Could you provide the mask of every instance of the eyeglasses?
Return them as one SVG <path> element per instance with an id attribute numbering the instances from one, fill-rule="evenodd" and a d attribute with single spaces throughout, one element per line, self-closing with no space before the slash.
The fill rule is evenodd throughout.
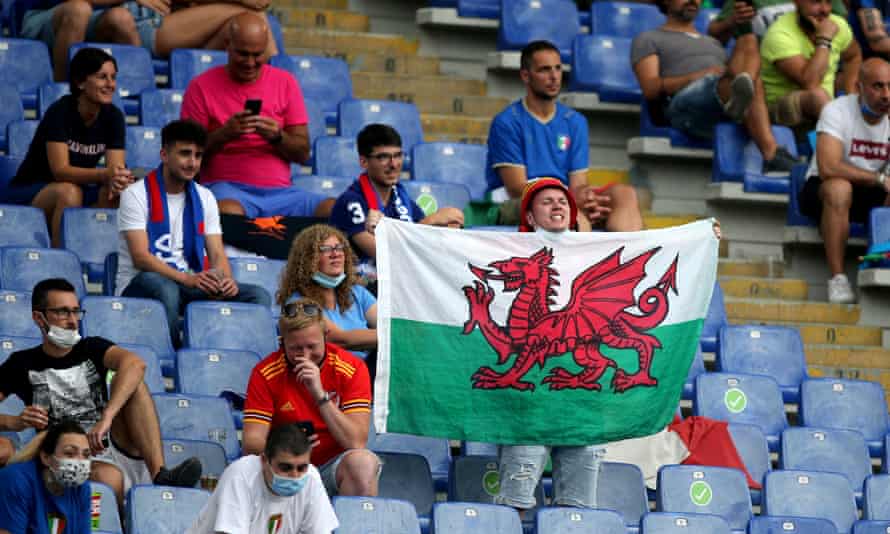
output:
<path id="1" fill-rule="evenodd" d="M 402 160 L 404 156 L 404 152 L 398 151 L 400 152 L 388 153 L 383 153 L 371 154 L 366 157 L 376 160 L 381 163 L 388 163 L 395 159 Z"/>
<path id="2" fill-rule="evenodd" d="M 305 303 L 301 301 L 297 301 L 291 303 L 285 304 L 282 309 L 282 313 L 285 317 L 290 318 L 296 317 L 300 313 L 313 317 L 318 316 L 321 312 L 320 306 L 313 303 Z"/>
<path id="3" fill-rule="evenodd" d="M 345 245 L 341 244 L 335 245 L 320 245 L 318 248 L 319 252 L 323 254 L 328 254 L 332 252 L 336 252 L 341 253 L 345 251 L 346 249 Z"/>
<path id="4" fill-rule="evenodd" d="M 309 467 L 309 463 L 299 464 L 292 464 L 285 462 L 281 462 L 276 465 L 279 472 L 288 474 L 293 473 L 297 473 L 302 474 L 307 472 Z"/>
<path id="5" fill-rule="evenodd" d="M 74 316 L 78 321 L 82 319 L 86 312 L 85 310 L 78 308 L 48 308 L 43 310 L 45 313 L 53 315 L 58 318 L 67 318 L 70 316 Z"/>

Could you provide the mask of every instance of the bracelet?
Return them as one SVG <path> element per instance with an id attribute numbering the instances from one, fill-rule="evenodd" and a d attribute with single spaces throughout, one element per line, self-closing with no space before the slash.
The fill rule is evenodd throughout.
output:
<path id="1" fill-rule="evenodd" d="M 877 183 L 883 187 L 887 179 L 887 175 L 885 173 L 881 172 L 879 172 L 877 178 Z"/>
<path id="2" fill-rule="evenodd" d="M 276 145 L 280 144 L 283 140 L 283 136 L 281 132 L 279 130 L 279 133 L 273 138 L 268 141 L 271 145 Z"/>
<path id="3" fill-rule="evenodd" d="M 832 40 L 824 37 L 817 37 L 815 40 L 815 47 L 822 47 L 826 48 L 830 51 L 832 48 Z"/>
<path id="4" fill-rule="evenodd" d="M 319 407 L 323 405 L 331 400 L 331 393 L 326 391 L 322 398 L 317 401 L 317 406 L 320 406 Z"/>

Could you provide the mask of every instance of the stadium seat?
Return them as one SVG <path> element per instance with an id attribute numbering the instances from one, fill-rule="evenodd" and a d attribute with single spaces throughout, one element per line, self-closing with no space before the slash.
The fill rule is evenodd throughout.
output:
<path id="1" fill-rule="evenodd" d="M 7 125 L 13 122 L 24 120 L 24 109 L 22 106 L 18 90 L 8 82 L 0 83 L 0 100 L 3 104 L 0 108 L 0 150 L 6 152 L 8 147 L 7 130 Z M 1 46 L 3 41 L 0 41 Z"/>
<path id="2" fill-rule="evenodd" d="M 0 290 L 0 334 L 7 336 L 41 339 L 43 334 L 32 319 L 31 306 L 31 292 L 27 291 Z"/>
<path id="3" fill-rule="evenodd" d="M 405 453 L 418 454 L 425 457 L 429 466 L 437 491 L 446 491 L 448 487 L 448 481 L 451 459 L 451 452 L 448 440 L 430 437 L 391 433 L 378 434 L 374 437 L 373 442 L 369 440 L 368 448 L 376 452 L 395 453 Z"/>
<path id="4" fill-rule="evenodd" d="M 398 102 L 385 100 L 374 100 L 354 99 L 341 102 L 338 108 L 338 136 L 350 138 L 356 138 L 357 134 L 367 125 L 373 123 L 381 123 L 389 125 L 397 130 L 402 140 L 402 148 L 406 155 L 410 155 L 411 149 L 417 144 L 423 142 L 423 132 L 418 109 L 413 103 Z M 406 168 L 410 168 L 410 158 L 406 157 Z"/>
<path id="5" fill-rule="evenodd" d="M 729 423 L 728 429 L 736 449 L 751 477 L 757 482 L 762 484 L 764 475 L 770 471 L 772 466 L 766 438 L 761 429 L 755 425 L 736 423 Z M 761 501 L 761 490 L 750 489 L 752 504 L 759 505 Z"/>
<path id="6" fill-rule="evenodd" d="M 501 0 L 500 24 L 498 29 L 497 50 L 520 50 L 529 43 L 536 40 L 547 40 L 557 47 L 564 62 L 571 63 L 573 39 L 580 33 L 578 9 L 575 3 L 567 0 Z"/>
<path id="7" fill-rule="evenodd" d="M 683 386 L 682 399 L 690 400 L 694 398 L 694 393 L 695 379 L 698 375 L 706 372 L 700 346 L 697 346 L 694 358 L 688 372 L 686 380 Z"/>
<path id="8" fill-rule="evenodd" d="M 229 260 L 232 276 L 239 284 L 252 284 L 261 287 L 267 291 L 272 301 L 271 305 L 273 316 L 277 317 L 280 313 L 280 308 L 275 302 L 282 271 L 286 265 L 286 261 L 261 258 L 230 258 Z"/>
<path id="9" fill-rule="evenodd" d="M 313 147 L 314 159 L 313 174 L 321 176 L 328 176 L 346 178 L 351 181 L 357 178 L 363 171 L 359 162 L 359 157 L 357 151 L 355 137 L 324 136 L 314 140 Z"/>
<path id="10" fill-rule="evenodd" d="M 38 282 L 48 278 L 64 278 L 74 286 L 79 299 L 87 294 L 81 271 L 80 262 L 76 255 L 69 251 L 57 249 L 12 246 L 0 248 L 2 256 L 2 267 L 0 267 L 0 287 L 7 289 L 19 291 L 31 291 Z"/>
<path id="11" fill-rule="evenodd" d="M 461 184 L 468 189 L 473 200 L 484 200 L 486 191 L 485 166 L 487 147 L 483 145 L 443 142 L 434 142 L 416 144 L 412 151 L 412 166 L 411 175 L 414 180 Z"/>
<path id="12" fill-rule="evenodd" d="M 143 92 L 140 97 L 140 112 L 141 124 L 144 126 L 160 128 L 164 127 L 167 123 L 180 118 L 181 107 L 184 93 L 184 89 L 151 89 Z"/>
<path id="13" fill-rule="evenodd" d="M 225 51 L 194 49 L 174 49 L 170 56 L 170 87 L 174 89 L 185 90 L 192 78 L 215 66 L 225 65 L 227 61 L 227 55 Z"/>
<path id="14" fill-rule="evenodd" d="M 474 534 L 483 532 L 487 534 L 523 534 L 522 525 L 519 515 L 516 510 L 509 507 L 489 504 L 450 502 L 436 504 L 433 509 L 430 534 Z"/>
<path id="15" fill-rule="evenodd" d="M 40 121 L 30 120 L 16 120 L 7 124 L 7 137 L 8 141 L 7 152 L 9 156 L 16 157 L 24 159 L 27 153 Z"/>
<path id="16" fill-rule="evenodd" d="M 696 380 L 696 395 L 693 408 L 694 414 L 732 423 L 753 424 L 759 426 L 765 435 L 771 451 L 777 451 L 779 447 L 779 436 L 787 424 L 781 392 L 775 379 L 767 376 L 721 373 L 706 373 L 698 376 Z"/>
<path id="17" fill-rule="evenodd" d="M 6 361 L 12 353 L 37 346 L 42 343 L 42 339 L 33 337 L 10 336 L 2 333 L 2 324 L 0 324 L 0 364 Z M 0 298 L 2 298 L 2 293 L 0 293 Z"/>
<path id="18" fill-rule="evenodd" d="M 176 440 L 180 439 L 207 440 L 218 443 L 225 448 L 227 460 L 232 461 L 240 456 L 240 448 L 228 401 L 218 397 L 166 393 L 152 394 L 158 413 L 162 438 Z"/>
<path id="19" fill-rule="evenodd" d="M 742 126 L 732 123 L 720 123 L 715 128 L 714 153 L 712 181 L 717 182 L 743 182 L 745 192 L 778 193 L 788 193 L 790 186 L 790 177 L 771 177 L 762 175 L 763 156 Z M 786 127 L 774 126 L 772 131 L 777 143 L 785 148 L 796 158 L 797 148 L 793 133 Z"/>
<path id="20" fill-rule="evenodd" d="M 854 523 L 852 533 L 855 534 L 885 534 L 890 533 L 890 521 L 884 520 L 859 520 Z"/>
<path id="21" fill-rule="evenodd" d="M 6 415 L 19 416 L 26 407 L 19 397 L 15 395 L 10 395 L 0 402 L 0 415 Z M 0 434 L 12 440 L 17 449 L 31 442 L 36 433 L 34 428 L 30 427 L 18 432 L 7 431 Z"/>
<path id="22" fill-rule="evenodd" d="M 726 520 L 719 516 L 707 514 L 652 512 L 647 514 L 642 518 L 641 534 L 728 534 L 732 532 Z"/>
<path id="23" fill-rule="evenodd" d="M 649 510 L 648 499 L 642 473 L 639 467 L 629 463 L 601 462 L 598 478 L 596 501 L 598 508 L 613 510 L 621 514 L 629 528 L 637 528 L 643 515 Z"/>
<path id="24" fill-rule="evenodd" d="M 695 26 L 697 31 L 706 36 L 708 33 L 707 29 L 711 21 L 717 17 L 720 12 L 720 8 L 707 8 L 701 7 L 695 21 Z"/>
<path id="25" fill-rule="evenodd" d="M 171 339 L 166 327 L 167 323 L 165 310 L 160 302 L 156 300 L 120 297 L 90 296 L 83 299 L 81 304 L 86 313 L 82 322 L 83 335 L 104 337 L 116 343 L 144 345 L 153 349 L 160 361 L 164 376 L 172 376 L 175 365 L 175 357 Z"/>
<path id="26" fill-rule="evenodd" d="M 724 517 L 734 531 L 744 531 L 752 514 L 752 508 L 746 478 L 740 470 L 728 468 L 697 465 L 666 465 L 659 470 L 656 497 L 656 510 L 662 512 L 695 513 L 712 514 Z"/>
<path id="27" fill-rule="evenodd" d="M 335 496 L 332 500 L 333 507 L 340 524 L 335 534 L 367 534 L 373 532 L 392 534 L 420 534 L 420 528 L 415 510 L 411 503 L 403 500 L 368 497 L 355 497 Z"/>
<path id="28" fill-rule="evenodd" d="M 596 35 L 580 34 L 575 37 L 573 45 L 572 72 L 568 86 L 569 91 L 596 92 L 601 102 L 639 103 L 642 97 L 642 93 L 628 58 L 630 57 L 631 39 L 607 35 Z"/>
<path id="29" fill-rule="evenodd" d="M 252 351 L 263 357 L 278 349 L 278 337 L 276 333 L 276 326 L 269 308 L 258 304 L 211 301 L 196 301 L 186 305 L 184 330 L 185 346 L 192 348 L 208 348 L 242 350 Z"/>
<path id="30" fill-rule="evenodd" d="M 37 103 L 38 117 L 42 118 L 45 114 L 48 108 L 61 97 L 70 93 L 70 85 L 66 82 L 52 82 L 41 85 L 37 91 Z M 112 102 L 120 111 L 125 112 L 124 102 L 119 93 L 113 95 Z"/>
<path id="31" fill-rule="evenodd" d="M 802 214 L 798 197 L 799 193 L 803 188 L 806 181 L 806 173 L 809 165 L 804 164 L 797 165 L 792 169 L 789 196 L 789 202 L 786 222 L 788 226 L 806 226 L 817 227 L 819 223 L 807 216 Z M 856 222 L 850 222 L 850 237 L 864 237 L 866 234 L 866 225 Z"/>
<path id="32" fill-rule="evenodd" d="M 443 207 L 452 207 L 462 211 L 470 201 L 470 194 L 466 187 L 460 184 L 456 184 L 436 182 L 423 182 L 416 180 L 402 182 L 408 193 L 427 215 L 431 215 Z"/>
<path id="33" fill-rule="evenodd" d="M 870 246 L 881 243 L 890 242 L 890 208 L 883 207 L 873 208 L 870 213 L 869 222 L 868 242 Z"/>
<path id="34" fill-rule="evenodd" d="M 303 164 L 310 167 L 314 164 L 314 156 L 312 140 L 325 136 L 327 132 L 324 115 L 320 105 L 317 101 L 306 98 L 304 101 L 308 119 L 308 130 L 310 146 L 310 157 Z"/>
<path id="35" fill-rule="evenodd" d="M 63 213 L 62 222 L 62 247 L 77 254 L 89 282 L 101 282 L 104 275 L 104 261 L 108 254 L 117 252 L 119 235 L 117 223 L 117 211 L 113 209 L 73 208 L 66 208 Z"/>
<path id="36" fill-rule="evenodd" d="M 260 360 L 259 354 L 247 351 L 214 349 L 180 349 L 177 354 L 176 373 L 177 391 L 181 393 L 216 396 L 224 392 L 231 392 L 246 398 L 248 380 L 253 369 Z M 234 420 L 237 428 L 241 428 L 242 415 L 240 410 L 233 410 Z"/>
<path id="37" fill-rule="evenodd" d="M 180 534 L 188 529 L 197 517 L 211 495 L 208 491 L 191 488 L 178 488 L 166 486 L 138 485 L 130 489 L 127 495 L 126 513 L 128 534 Z"/>
<path id="38" fill-rule="evenodd" d="M 863 519 L 878 520 L 890 520 L 890 474 L 883 473 L 868 476 L 864 482 L 863 496 L 862 515 Z M 886 463 L 884 467 L 886 469 Z"/>
<path id="39" fill-rule="evenodd" d="M 784 516 L 755 516 L 750 520 L 748 534 L 837 534 L 837 529 L 833 523 L 827 519 L 794 517 Z"/>
<path id="40" fill-rule="evenodd" d="M 797 329 L 791 327 L 756 325 L 735 325 L 721 327 L 719 346 L 716 361 L 718 370 L 729 373 L 741 373 L 767 375 L 775 378 L 779 385 L 785 402 L 798 403 L 800 384 L 807 376 L 803 342 Z"/>
<path id="41" fill-rule="evenodd" d="M 145 345 L 126 343 L 118 343 L 120 347 L 135 353 L 145 361 L 146 367 L 143 380 L 151 393 L 161 393 L 165 392 L 165 385 L 160 360 L 155 351 L 152 347 Z"/>
<path id="42" fill-rule="evenodd" d="M 191 457 L 196 457 L 200 459 L 202 466 L 202 473 L 201 480 L 197 483 L 205 489 L 212 490 L 228 464 L 224 448 L 219 443 L 205 440 L 173 439 L 163 439 L 162 444 L 165 464 L 173 466 L 178 464 Z"/>
<path id="43" fill-rule="evenodd" d="M 429 517 L 435 499 L 434 484 L 428 463 L 425 457 L 419 454 L 399 453 L 387 453 L 381 452 L 377 456 L 382 460 L 383 465 L 378 484 L 378 497 L 404 500 L 413 504 L 419 516 Z"/>
<path id="44" fill-rule="evenodd" d="M 121 534 L 123 532 L 116 498 L 112 488 L 100 482 L 90 481 L 91 499 L 91 518 L 94 532 L 98 529 L 109 532 Z"/>
<path id="45" fill-rule="evenodd" d="M 20 94 L 23 105 L 29 109 L 36 109 L 36 93 L 38 87 L 52 80 L 53 73 L 50 61 L 50 55 L 47 46 L 39 40 L 4 38 L 0 38 L 0 84 L 12 84 Z M 0 96 L 0 101 L 4 101 L 4 107 L 14 103 Z"/>
<path id="46" fill-rule="evenodd" d="M 50 247 L 50 241 L 45 216 L 42 210 L 31 206 L 24 206 L 0 204 L 0 245 L 5 246 L 28 246 L 46 248 Z"/>
<path id="47" fill-rule="evenodd" d="M 453 501 L 484 503 L 493 504 L 499 487 L 499 466 L 497 454 L 489 456 L 476 455 L 456 457 L 451 460 L 451 471 L 448 478 L 448 500 Z M 546 504 L 543 480 L 541 480 L 535 490 L 534 494 L 538 507 Z"/>
<path id="48" fill-rule="evenodd" d="M 462 441 L 460 452 L 461 456 L 493 456 L 497 457 L 499 452 L 499 448 L 497 444 L 471 441 Z"/>
<path id="49" fill-rule="evenodd" d="M 540 508 L 535 515 L 535 534 L 626 534 L 627 530 L 621 515 L 611 510 L 596 510 L 567 507 Z"/>
<path id="50" fill-rule="evenodd" d="M 102 282 L 102 295 L 107 296 L 112 296 L 115 294 L 117 269 L 118 263 L 118 256 L 116 252 L 106 256 L 104 263 L 104 276 Z"/>
<path id="51" fill-rule="evenodd" d="M 713 145 L 712 141 L 708 139 L 701 139 L 692 137 L 677 129 L 673 128 L 668 125 L 661 126 L 654 123 L 650 114 L 649 105 L 645 99 L 641 101 L 640 122 L 640 136 L 647 137 L 656 137 L 667 138 L 672 147 L 676 147 L 696 149 L 712 149 Z"/>
<path id="52" fill-rule="evenodd" d="M 620 2 L 599 1 L 591 3 L 591 34 L 632 39 L 639 33 L 653 29 L 663 24 L 666 20 L 655 5 L 651 4 Z"/>
<path id="53" fill-rule="evenodd" d="M 274 40 L 280 55 L 284 54 L 285 46 L 281 24 L 281 23 L 277 16 L 273 13 L 267 13 L 266 16 L 269 28 Z"/>
<path id="54" fill-rule="evenodd" d="M 355 180 L 355 178 L 349 178 L 329 176 L 300 176 L 293 179 L 293 185 L 297 188 L 306 191 L 325 195 L 333 197 L 337 197 L 345 191 Z"/>
<path id="55" fill-rule="evenodd" d="M 813 471 L 775 470 L 765 476 L 763 503 L 760 513 L 768 515 L 811 517 L 827 519 L 833 522 L 841 534 L 849 533 L 852 525 L 858 515 L 854 496 L 846 477 L 840 474 Z"/>
<path id="56" fill-rule="evenodd" d="M 15 157 L 3 155 L 0 155 L 0 194 L 4 194 L 8 188 L 10 183 L 16 175 L 17 171 L 23 160 L 23 157 Z M 31 186 L 32 196 L 36 194 L 43 186 L 43 184 L 36 184 Z"/>
<path id="57" fill-rule="evenodd" d="M 719 332 L 722 327 L 728 324 L 725 309 L 723 293 L 719 283 L 715 281 L 715 283 L 707 314 L 705 317 L 700 336 L 700 344 L 702 352 L 716 353 L 718 350 Z"/>
<path id="58" fill-rule="evenodd" d="M 326 124 L 335 125 L 336 121 L 339 103 L 352 98 L 352 82 L 348 64 L 343 59 L 308 55 L 289 55 L 290 62 L 282 65 L 277 65 L 274 59 L 272 64 L 290 70 L 298 80 L 304 98 L 313 100 L 319 103 L 326 120 Z"/>
<path id="59" fill-rule="evenodd" d="M 879 383 L 867 381 L 827 378 L 805 380 L 801 386 L 800 421 L 803 426 L 855 430 L 861 432 L 866 440 L 872 457 L 879 457 L 883 454 L 885 436 L 888 432 L 888 412 L 883 389 Z"/>
<path id="60" fill-rule="evenodd" d="M 857 499 L 861 499 L 864 481 L 872 472 L 868 449 L 862 434 L 856 431 L 807 427 L 792 427 L 783 431 L 781 441 L 780 469 L 808 471 L 822 471 L 839 473 L 846 477 Z"/>
<path id="61" fill-rule="evenodd" d="M 156 169 L 160 163 L 161 136 L 159 128 L 140 126 L 127 126 L 126 143 L 126 163 L 129 169 L 143 169 L 147 172 Z"/>
<path id="62" fill-rule="evenodd" d="M 458 16 L 463 17 L 467 17 L 493 19 L 500 19 L 501 5 L 500 0 L 456 0 Z M 435 2 L 440 2 L 443 0 L 432 0 Z M 443 6 L 446 7 L 454 7 L 452 6 Z"/>
<path id="63" fill-rule="evenodd" d="M 117 93 L 125 99 L 138 97 L 143 91 L 155 88 L 155 77 L 151 54 L 145 47 L 120 44 L 81 42 L 72 45 L 69 50 L 69 59 L 73 57 L 80 49 L 88 47 L 100 48 L 115 58 L 118 68 L 116 81 Z M 132 109 L 126 109 L 128 115 L 139 113 L 134 99 Z M 129 102 L 125 101 L 126 107 L 130 107 Z"/>

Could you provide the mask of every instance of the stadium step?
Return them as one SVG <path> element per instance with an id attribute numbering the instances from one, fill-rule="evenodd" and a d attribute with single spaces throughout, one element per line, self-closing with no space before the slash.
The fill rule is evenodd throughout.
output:
<path id="1" fill-rule="evenodd" d="M 719 278 L 724 295 L 730 297 L 762 299 L 798 300 L 807 300 L 808 288 L 806 281 L 798 279 L 729 276 Z"/>
<path id="2" fill-rule="evenodd" d="M 311 9 L 309 8 L 331 10 L 347 10 L 349 7 L 349 0 L 276 0 L 275 7 L 280 9 L 290 7 Z"/>
<path id="3" fill-rule="evenodd" d="M 815 364 L 808 364 L 807 368 L 809 376 L 814 378 L 823 377 L 834 377 L 848 379 L 873 381 L 882 385 L 888 404 L 888 409 L 890 409 L 890 369 L 884 368 L 851 367 L 845 366 L 826 366 Z"/>
<path id="4" fill-rule="evenodd" d="M 291 27 L 324 29 L 354 32 L 367 32 L 370 27 L 369 16 L 362 14 L 348 11 L 325 9 L 298 7 L 277 7 L 274 11 L 283 25 Z"/>
<path id="5" fill-rule="evenodd" d="M 628 170 L 605 169 L 598 169 L 592 168 L 588 170 L 588 184 L 596 186 L 601 186 L 614 183 L 622 183 L 626 184 L 630 183 L 630 174 Z"/>
<path id="6" fill-rule="evenodd" d="M 771 321 L 767 324 L 792 327 L 798 330 L 805 344 L 839 348 L 849 345 L 858 346 L 881 347 L 883 343 L 882 336 L 882 329 L 878 327 L 870 327 L 840 324 L 824 324 L 804 323 L 789 321 Z M 768 323 L 749 319 L 740 320 L 730 319 L 730 324 L 750 324 L 755 323 L 766 324 Z M 890 367 L 890 360 L 887 361 L 888 367 Z"/>
<path id="7" fill-rule="evenodd" d="M 331 57 L 344 60 L 349 66 L 350 70 L 354 72 L 372 72 L 377 73 L 381 72 L 404 75 L 437 75 L 440 71 L 440 63 L 438 57 L 433 57 L 379 53 L 372 51 L 362 51 L 342 52 L 335 50 L 321 50 L 309 48 L 288 47 L 288 53 L 294 55 L 320 55 L 324 57 Z"/>
<path id="8" fill-rule="evenodd" d="M 718 264 L 718 276 L 740 276 L 753 277 L 776 278 L 782 278 L 784 271 L 783 263 L 765 260 L 753 260 L 721 259 Z"/>
<path id="9" fill-rule="evenodd" d="M 885 349 L 879 346 L 867 346 L 847 345 L 839 346 L 823 344 L 809 344 L 804 346 L 808 365 L 827 367 L 882 369 L 890 373 L 890 349 Z"/>
<path id="10" fill-rule="evenodd" d="M 658 215 L 647 212 L 643 212 L 643 221 L 646 229 L 659 229 L 686 224 L 700 219 L 701 217 L 694 215 Z"/>
<path id="11" fill-rule="evenodd" d="M 726 297 L 725 302 L 727 317 L 735 322 L 764 322 L 769 323 L 781 321 L 787 322 L 792 321 L 806 323 L 833 323 L 853 325 L 857 324 L 860 316 L 860 309 L 858 305 L 831 304 L 826 302 L 817 302 L 785 300 Z"/>
<path id="12" fill-rule="evenodd" d="M 366 33 L 286 27 L 282 30 L 287 53 L 292 54 L 292 49 L 312 49 L 346 54 L 371 50 L 380 53 L 385 53 L 401 55 L 416 55 L 419 47 L 419 42 L 415 40 L 410 40 L 398 35 Z"/>
<path id="13" fill-rule="evenodd" d="M 491 120 L 491 117 L 480 118 L 476 117 L 466 117 L 454 115 L 438 114 L 421 114 L 422 127 L 425 134 L 430 135 L 441 135 L 443 134 L 478 138 L 487 137 Z"/>
<path id="14" fill-rule="evenodd" d="M 357 98 L 367 98 L 393 100 L 414 103 L 421 113 L 441 115 L 451 115 L 475 117 L 482 116 L 491 116 L 489 111 L 495 109 L 503 109 L 508 100 L 495 97 L 473 95 L 463 96 L 454 96 L 454 93 L 405 94 L 398 84 L 392 84 L 392 91 L 388 91 L 385 85 L 374 91 L 354 91 Z"/>
<path id="15" fill-rule="evenodd" d="M 487 141 L 487 136 L 471 136 L 449 133 L 434 133 L 424 132 L 424 142 L 443 142 L 462 143 L 486 145 Z"/>
<path id="16" fill-rule="evenodd" d="M 480 80 L 463 79 L 446 76 L 417 76 L 388 73 L 352 72 L 353 93 L 359 98 L 389 98 L 395 100 L 418 103 L 419 97 L 423 97 L 422 101 L 426 103 L 434 101 L 446 101 L 445 113 L 451 113 L 452 106 L 450 101 L 455 95 L 482 96 L 486 95 L 486 83 Z M 495 99 L 495 103 L 500 104 L 508 99 Z"/>

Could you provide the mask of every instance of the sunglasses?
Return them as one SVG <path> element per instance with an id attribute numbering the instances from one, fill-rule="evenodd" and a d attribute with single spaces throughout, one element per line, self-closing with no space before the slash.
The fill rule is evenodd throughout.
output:
<path id="1" fill-rule="evenodd" d="M 296 317 L 297 315 L 301 313 L 305 315 L 314 317 L 320 314 L 321 310 L 319 305 L 312 303 L 305 303 L 300 301 L 289 303 L 284 305 L 282 309 L 282 313 L 285 317 L 290 318 Z"/>

